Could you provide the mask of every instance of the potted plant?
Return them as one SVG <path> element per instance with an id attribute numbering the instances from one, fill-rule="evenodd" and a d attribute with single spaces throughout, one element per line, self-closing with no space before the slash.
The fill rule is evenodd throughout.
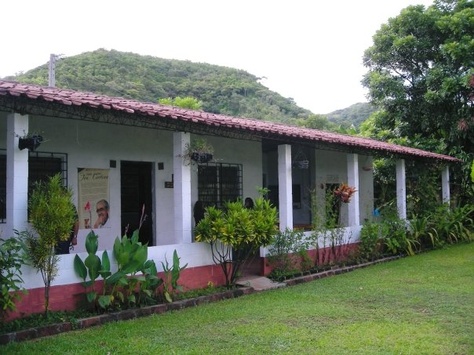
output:
<path id="1" fill-rule="evenodd" d="M 21 150 L 25 149 L 25 148 L 31 151 L 33 151 L 37 149 L 43 141 L 43 137 L 41 135 L 37 134 L 31 134 L 29 133 L 21 137 L 19 137 L 19 141 L 18 148 Z"/>
<path id="2" fill-rule="evenodd" d="M 191 143 L 186 145 L 184 156 L 185 159 L 191 162 L 193 161 L 197 163 L 206 163 L 213 159 L 213 154 L 214 150 L 212 145 L 202 138 L 198 138 Z"/>
<path id="3" fill-rule="evenodd" d="M 338 188 L 334 190 L 334 194 L 337 200 L 344 203 L 349 203 L 351 198 L 353 194 L 357 191 L 355 187 L 352 187 L 344 183 L 342 183 Z"/>
<path id="4" fill-rule="evenodd" d="M 302 150 L 299 150 L 295 156 L 293 160 L 293 167 L 303 170 L 308 169 L 309 165 L 309 161 L 306 156 Z"/>

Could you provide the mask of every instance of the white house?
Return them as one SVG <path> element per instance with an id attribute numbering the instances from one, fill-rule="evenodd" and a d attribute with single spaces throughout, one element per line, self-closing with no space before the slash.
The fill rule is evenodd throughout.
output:
<path id="1" fill-rule="evenodd" d="M 451 157 L 368 139 L 262 121 L 232 117 L 88 93 L 0 80 L 0 205 L 0 237 L 4 239 L 14 235 L 13 231 L 29 229 L 27 211 L 29 183 L 48 175 L 61 172 L 65 185 L 72 188 L 80 219 L 79 241 L 73 253 L 84 253 L 84 239 L 97 218 L 96 207 L 99 200 L 106 199 L 109 205 L 109 218 L 103 227 L 94 229 L 99 236 L 101 249 L 109 249 L 115 238 L 122 235 L 126 226 L 137 227 L 143 205 L 147 218 L 141 232 L 142 241 L 149 243 L 149 257 L 160 263 L 177 251 L 183 264 L 189 264 L 181 280 L 186 288 L 203 287 L 210 281 L 219 284 L 223 281 L 220 269 L 213 264 L 209 245 L 193 241 L 193 205 L 198 200 L 218 205 L 225 200 L 258 196 L 257 187 L 268 187 L 271 191 L 270 196 L 278 207 L 280 229 L 311 225 L 310 189 L 324 195 L 327 186 L 344 182 L 358 189 L 352 201 L 342 212 L 343 221 L 355 242 L 363 221 L 371 216 L 374 207 L 372 157 L 381 155 L 398 157 L 397 184 L 398 210 L 401 217 L 406 217 L 404 160 L 417 159 L 444 163 L 446 167 L 442 175 L 443 198 L 449 202 L 449 163 L 458 161 Z M 83 290 L 73 269 L 73 255 L 61 255 L 60 273 L 54 282 L 51 293 L 51 309 L 67 309 L 79 297 Z M 24 266 L 23 279 L 30 292 L 19 305 L 19 311 L 30 312 L 41 310 L 43 281 L 35 270 Z M 202 136 L 214 146 L 214 160 L 200 164 L 187 162 L 182 158 L 188 143 Z M 38 134 L 45 140 L 35 150 L 19 149 L 20 137 Z M 294 162 L 305 160 L 307 165 L 301 168 Z M 266 255 L 262 248 L 261 257 Z"/>

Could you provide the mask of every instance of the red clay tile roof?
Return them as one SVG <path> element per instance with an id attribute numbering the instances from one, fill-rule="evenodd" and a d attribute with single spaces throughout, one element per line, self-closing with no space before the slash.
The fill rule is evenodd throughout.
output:
<path id="1" fill-rule="evenodd" d="M 217 128 L 224 128 L 246 132 L 253 135 L 265 137 L 271 136 L 275 139 L 295 141 L 319 143 L 327 145 L 334 145 L 348 150 L 363 151 L 369 151 L 400 156 L 458 162 L 457 158 L 425 151 L 418 149 L 401 146 L 370 139 L 299 127 L 252 119 L 247 119 L 184 109 L 152 103 L 141 102 L 127 99 L 65 89 L 40 86 L 0 80 L 0 98 L 25 98 L 36 101 L 45 101 L 62 105 L 86 108 L 109 110 L 113 112 L 120 112 L 134 115 L 136 119 L 151 118 L 182 121 Z M 6 108 L 5 100 L 0 100 L 0 108 Z"/>

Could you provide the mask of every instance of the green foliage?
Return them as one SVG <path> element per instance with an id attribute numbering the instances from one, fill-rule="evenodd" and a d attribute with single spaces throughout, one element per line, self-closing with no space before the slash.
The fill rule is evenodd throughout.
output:
<path id="1" fill-rule="evenodd" d="M 471 180 L 474 184 L 474 162 L 473 160 L 471 167 L 471 172 L 470 177 L 471 175 Z"/>
<path id="2" fill-rule="evenodd" d="M 85 244 L 86 250 L 88 254 L 84 261 L 76 253 L 74 260 L 74 269 L 77 275 L 83 280 L 82 284 L 86 290 L 86 300 L 95 307 L 98 305 L 102 308 L 107 308 L 113 300 L 112 295 L 105 294 L 105 287 L 101 295 L 97 290 L 96 280 L 101 276 L 104 280 L 111 275 L 110 268 L 110 263 L 107 251 L 104 251 L 102 255 L 102 261 L 96 254 L 98 247 L 98 235 L 91 230 L 86 237 Z"/>
<path id="3" fill-rule="evenodd" d="M 206 209 L 205 216 L 195 228 L 196 241 L 210 243 L 212 249 L 213 259 L 216 264 L 221 266 L 226 279 L 226 287 L 231 288 L 234 284 L 241 265 L 244 260 L 260 247 L 270 244 L 275 233 L 277 233 L 277 213 L 276 208 L 271 205 L 270 201 L 262 197 L 255 199 L 254 208 L 250 209 L 245 208 L 242 201 L 227 202 L 224 207 L 224 211 L 211 206 Z"/>
<path id="4" fill-rule="evenodd" d="M 188 264 L 181 267 L 180 264 L 180 256 L 179 258 L 177 252 L 178 251 L 174 250 L 173 255 L 173 263 L 171 268 L 166 257 L 164 264 L 162 261 L 162 265 L 164 272 L 165 276 L 163 282 L 164 292 L 163 290 L 164 297 L 170 304 L 173 300 L 173 294 L 177 291 L 182 291 L 182 286 L 178 285 L 178 281 L 180 277 L 181 272 L 186 268 Z"/>
<path id="5" fill-rule="evenodd" d="M 178 107 L 189 97 L 202 103 L 202 109 L 207 112 L 224 114 L 234 116 L 286 122 L 309 115 L 310 111 L 298 107 L 292 99 L 283 97 L 277 93 L 271 91 L 260 82 L 260 78 L 241 70 L 202 63 L 194 63 L 187 61 L 165 59 L 111 50 L 99 49 L 95 51 L 60 59 L 56 64 L 56 87 L 67 88 L 149 102 L 156 102 L 162 99 L 181 97 Z M 8 78 L 10 80 L 44 85 L 48 85 L 48 65 L 46 64 L 26 73 Z"/>
<path id="6" fill-rule="evenodd" d="M 359 128 L 361 124 L 371 116 L 376 109 L 375 107 L 368 103 L 357 103 L 344 109 L 337 110 L 333 112 L 327 114 L 327 117 L 330 122 L 338 126 L 343 129 L 348 129 L 352 126 Z"/>
<path id="7" fill-rule="evenodd" d="M 474 108 L 472 104 L 473 82 L 473 65 L 474 49 L 472 38 L 474 31 L 474 2 L 461 0 L 457 1 L 439 0 L 426 9 L 422 5 L 408 7 L 397 17 L 389 19 L 373 37 L 374 44 L 364 52 L 364 64 L 369 70 L 362 83 L 368 88 L 371 103 L 382 110 L 384 114 L 378 114 L 374 122 L 377 127 L 372 130 L 380 140 L 386 133 L 392 142 L 456 156 L 463 160 L 464 164 L 453 167 L 451 179 L 461 189 L 454 191 L 461 204 L 471 201 L 472 195 L 464 193 L 472 189 L 468 179 L 466 164 L 470 167 L 472 160 L 464 157 L 474 154 L 474 126 L 471 119 L 474 115 Z"/>
<path id="8" fill-rule="evenodd" d="M 452 244 L 464 242 L 472 242 L 474 238 L 474 204 L 451 208 L 446 203 L 430 209 L 430 211 L 421 216 L 414 215 L 408 220 L 402 220 L 398 218 L 394 207 L 388 206 L 383 213 L 379 223 L 367 221 L 362 228 L 359 243 L 359 259 L 363 261 L 376 259 L 386 255 L 407 255 L 411 256 L 426 250 L 441 248 L 447 244 Z"/>
<path id="9" fill-rule="evenodd" d="M 41 273 L 45 287 L 45 298 L 44 303 L 45 315 L 49 310 L 49 292 L 51 283 L 57 275 L 57 263 L 59 259 L 55 254 L 55 247 L 58 242 L 68 240 L 71 230 L 76 218 L 74 206 L 71 201 L 72 197 L 72 192 L 61 185 L 61 178 L 58 173 L 47 181 L 42 181 L 35 184 L 33 191 L 29 199 L 29 219 L 38 236 L 33 235 L 33 233 L 27 231 L 19 233 L 24 239 L 27 260 L 35 269 Z"/>
<path id="10" fill-rule="evenodd" d="M 103 252 L 101 260 L 96 254 L 98 247 L 98 236 L 92 231 L 87 235 L 85 244 L 88 255 L 84 261 L 76 254 L 74 261 L 74 270 L 83 281 L 83 285 L 86 290 L 86 297 L 89 303 L 104 310 L 117 309 L 147 304 L 155 295 L 157 288 L 162 284 L 163 280 L 158 278 L 156 266 L 153 260 L 147 260 L 147 246 L 139 242 L 139 233 L 137 229 L 131 237 L 116 238 L 113 248 L 113 253 L 118 265 L 118 270 L 112 274 L 110 270 L 110 261 L 107 251 Z M 97 280 L 101 276 L 104 281 L 102 293 L 98 292 Z"/>
<path id="11" fill-rule="evenodd" d="M 193 97 L 178 97 L 180 96 L 173 98 L 167 98 L 159 99 L 158 102 L 163 105 L 175 106 L 177 107 L 189 109 L 194 110 L 201 110 L 203 105 L 202 102 L 197 99 Z"/>
<path id="12" fill-rule="evenodd" d="M 21 298 L 21 292 L 28 292 L 20 286 L 23 282 L 21 276 L 22 274 L 21 267 L 23 263 L 22 254 L 22 246 L 19 239 L 11 237 L 5 240 L 0 238 L 0 319 L 4 318 L 8 311 L 13 311 L 17 308 L 15 302 Z"/>
<path id="13" fill-rule="evenodd" d="M 74 208 L 72 204 L 72 191 L 64 188 L 61 182 L 61 176 L 58 174 L 45 181 L 36 182 L 29 200 L 29 219 L 33 227 L 40 237 L 41 241 L 47 245 L 54 246 L 60 241 L 67 241 L 76 218 Z"/>
<path id="14" fill-rule="evenodd" d="M 441 240 L 443 245 L 445 243 L 452 244 L 460 242 L 470 242 L 474 240 L 474 205 L 467 205 L 459 207 L 450 208 L 446 205 L 441 205 L 431 216 L 430 221 L 430 225 L 432 229 L 436 230 L 437 239 Z"/>
<path id="15" fill-rule="evenodd" d="M 339 127 L 335 124 L 330 121 L 326 115 L 311 115 L 307 117 L 300 119 L 297 120 L 297 124 L 302 127 L 315 129 L 329 131 L 337 131 Z"/>
<path id="16" fill-rule="evenodd" d="M 214 152 L 214 147 L 206 139 L 202 138 L 195 138 L 190 144 L 186 144 L 182 157 L 185 165 L 190 165 L 194 161 L 199 163 L 199 162 L 203 163 L 207 162 L 211 160 Z"/>
<path id="17" fill-rule="evenodd" d="M 340 212 L 342 201 L 341 197 L 337 193 L 344 191 L 352 191 L 353 188 L 345 184 L 340 184 L 337 186 L 327 186 L 322 201 L 318 201 L 316 188 L 311 191 L 311 207 L 313 230 L 311 237 L 311 242 L 316 250 L 316 259 L 315 264 L 319 267 L 327 267 L 337 263 L 342 263 L 348 261 L 350 249 L 348 247 L 351 237 L 349 236 L 345 241 L 345 232 L 340 223 Z"/>
<path id="18" fill-rule="evenodd" d="M 273 238 L 267 254 L 269 266 L 273 268 L 270 276 L 272 279 L 283 280 L 288 276 L 299 272 L 303 272 L 307 271 L 313 267 L 314 263 L 309 256 L 307 250 L 309 249 L 311 242 L 305 238 L 304 232 L 300 230 L 295 230 L 287 229 L 284 231 L 279 231 Z"/>
<path id="19" fill-rule="evenodd" d="M 371 261 L 376 260 L 382 257 L 383 253 L 383 239 L 387 233 L 384 230 L 385 225 L 370 221 L 366 221 L 361 229 L 359 242 L 358 249 L 358 256 L 361 261 Z"/>

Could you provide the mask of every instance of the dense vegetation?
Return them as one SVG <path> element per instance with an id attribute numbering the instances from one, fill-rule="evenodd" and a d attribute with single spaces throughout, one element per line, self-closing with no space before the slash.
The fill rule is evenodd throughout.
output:
<path id="1" fill-rule="evenodd" d="M 142 101 L 166 103 L 167 99 L 191 97 L 202 103 L 201 109 L 208 112 L 289 123 L 296 123 L 295 119 L 303 122 L 315 115 L 308 110 L 298 107 L 291 98 L 285 98 L 270 90 L 259 82 L 260 78 L 241 70 L 202 63 L 195 63 L 188 61 L 172 60 L 110 50 L 100 49 L 95 51 L 61 59 L 56 62 L 56 87 L 94 92 L 112 96 L 119 96 Z M 48 63 L 39 67 L 4 79 L 43 85 L 48 85 Z M 357 124 L 368 117 L 368 111 L 363 109 L 355 111 L 351 105 L 348 115 L 343 109 L 336 112 L 337 125 L 321 127 L 335 129 L 339 125 L 349 128 L 352 123 Z M 356 107 L 364 107 L 368 104 L 360 104 Z M 354 122 L 344 122 L 345 118 Z M 327 121 L 326 115 L 323 120 Z"/>
<path id="2" fill-rule="evenodd" d="M 194 97 L 203 103 L 202 109 L 208 112 L 270 120 L 288 121 L 294 118 L 309 116 L 311 112 L 297 106 L 292 99 L 287 99 L 276 93 L 271 91 L 259 82 L 259 78 L 242 70 L 201 63 L 186 61 L 165 59 L 111 50 L 100 49 L 95 51 L 61 59 L 56 63 L 56 87 L 94 92 L 114 96 L 120 96 L 143 101 L 156 102 L 160 99 L 171 97 Z M 23 74 L 9 78 L 24 82 L 48 85 L 48 65 L 46 64 Z"/>
<path id="3" fill-rule="evenodd" d="M 469 177 L 470 169 L 474 156 L 474 31 L 474 0 L 436 0 L 433 5 L 427 8 L 421 5 L 408 7 L 381 27 L 373 37 L 374 44 L 364 52 L 364 63 L 369 70 L 364 79 L 364 84 L 369 90 L 370 101 L 381 110 L 372 116 L 369 122 L 364 123 L 362 131 L 375 138 L 459 157 L 465 164 L 453 166 L 452 181 L 454 185 L 454 193 L 459 199 L 460 203 L 472 202 L 474 197 L 474 187 Z"/>

